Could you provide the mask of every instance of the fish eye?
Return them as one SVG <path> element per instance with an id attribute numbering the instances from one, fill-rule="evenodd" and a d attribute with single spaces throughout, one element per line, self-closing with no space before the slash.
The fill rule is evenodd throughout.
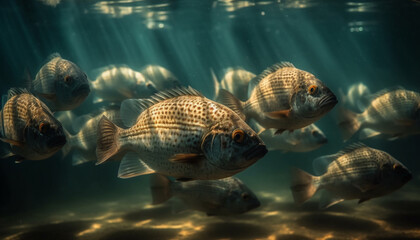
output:
<path id="1" fill-rule="evenodd" d="M 393 166 L 393 170 L 398 170 L 402 169 L 402 166 L 399 164 L 394 164 Z"/>
<path id="2" fill-rule="evenodd" d="M 312 136 L 316 136 L 320 134 L 315 130 L 314 130 L 311 132 Z"/>
<path id="3" fill-rule="evenodd" d="M 45 123 L 40 123 L 39 126 L 39 132 L 43 134 L 46 134 L 49 129 L 50 125 L 49 127 L 49 124 Z"/>
<path id="4" fill-rule="evenodd" d="M 318 88 L 316 85 L 313 85 L 309 86 L 307 90 L 308 94 L 312 95 L 316 93 Z"/>
<path id="5" fill-rule="evenodd" d="M 244 131 L 240 129 L 235 129 L 237 130 L 234 130 L 232 134 L 232 138 L 235 142 L 240 143 L 242 143 L 244 141 L 245 135 Z"/>
<path id="6" fill-rule="evenodd" d="M 248 200 L 250 197 L 251 196 L 247 193 L 242 193 L 241 196 L 243 200 Z"/>
<path id="7" fill-rule="evenodd" d="M 71 84 L 73 80 L 71 76 L 70 75 L 66 75 L 64 78 L 64 82 L 67 84 Z"/>

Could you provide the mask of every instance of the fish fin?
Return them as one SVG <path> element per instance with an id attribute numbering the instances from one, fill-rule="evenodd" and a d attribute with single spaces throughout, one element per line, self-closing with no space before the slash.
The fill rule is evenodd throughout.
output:
<path id="1" fill-rule="evenodd" d="M 361 198 L 358 202 L 358 204 L 360 204 L 366 201 L 370 200 L 370 198 Z"/>
<path id="2" fill-rule="evenodd" d="M 25 143 L 23 142 L 18 141 L 10 139 L 0 138 L 0 140 L 11 145 L 19 147 L 24 147 L 25 145 Z"/>
<path id="3" fill-rule="evenodd" d="M 25 67 L 24 72 L 24 81 L 27 89 L 31 89 L 32 87 L 32 78 L 29 70 L 28 67 Z"/>
<path id="4" fill-rule="evenodd" d="M 263 127 L 261 127 L 258 132 L 257 134 L 259 135 L 265 131 L 267 130 Z"/>
<path id="5" fill-rule="evenodd" d="M 220 89 L 219 92 L 219 96 L 221 103 L 225 105 L 231 109 L 237 114 L 239 115 L 239 117 L 245 121 L 246 119 L 246 115 L 242 112 L 244 111 L 243 106 L 244 108 L 245 103 L 236 98 L 233 94 L 226 90 L 222 89 Z"/>
<path id="6" fill-rule="evenodd" d="M 283 110 L 271 112 L 265 112 L 264 114 L 268 117 L 272 119 L 281 119 L 288 118 L 291 110 L 289 109 L 285 110 Z"/>
<path id="7" fill-rule="evenodd" d="M 185 177 L 181 178 L 177 178 L 176 181 L 182 182 L 186 182 L 194 180 L 193 178 L 188 178 Z"/>
<path id="8" fill-rule="evenodd" d="M 279 62 L 281 63 L 277 63 L 269 67 L 260 74 L 255 77 L 252 79 L 250 81 L 248 85 L 248 96 L 250 96 L 256 85 L 257 86 L 258 85 L 260 81 L 269 75 L 273 73 L 282 68 L 289 67 L 295 68 L 295 67 L 292 63 L 288 62 Z"/>
<path id="9" fill-rule="evenodd" d="M 14 96 L 26 93 L 29 94 L 31 93 L 26 89 L 24 88 L 10 88 L 7 93 L 7 99 L 9 99 Z"/>
<path id="10" fill-rule="evenodd" d="M 365 139 L 373 137 L 380 135 L 381 135 L 381 132 L 373 130 L 374 129 L 367 128 L 363 128 L 365 129 L 362 129 L 359 135 L 359 139 Z"/>
<path id="11" fill-rule="evenodd" d="M 64 157 L 68 155 L 71 151 L 73 151 L 74 146 L 72 140 L 77 136 L 75 136 L 71 134 L 63 127 L 63 131 L 66 138 L 66 142 L 64 146 L 61 149 L 62 157 Z"/>
<path id="12" fill-rule="evenodd" d="M 62 58 L 60 54 L 57 52 L 55 52 L 51 54 L 47 57 L 46 62 L 48 62 L 52 60 L 53 59 L 59 57 L 57 58 Z"/>
<path id="13" fill-rule="evenodd" d="M 339 197 L 335 195 L 334 195 L 328 191 L 327 192 L 326 190 L 322 192 L 319 202 L 319 208 L 321 209 L 325 209 L 331 207 L 331 206 L 343 201 L 344 201 L 344 199 Z"/>
<path id="14" fill-rule="evenodd" d="M 0 155 L 0 159 L 7 159 L 8 158 L 17 156 L 17 155 L 10 151 L 8 151 L 5 153 L 1 156 Z"/>
<path id="15" fill-rule="evenodd" d="M 57 99 L 57 95 L 52 93 L 51 94 L 45 93 L 36 93 L 36 95 L 40 96 L 50 101 L 55 101 Z"/>
<path id="16" fill-rule="evenodd" d="M 353 143 L 347 146 L 337 153 L 338 156 L 336 157 L 339 157 L 345 154 L 349 153 L 358 149 L 367 147 L 366 145 L 361 142 L 356 142 L 354 143 Z"/>
<path id="17" fill-rule="evenodd" d="M 210 69 L 213 81 L 214 89 L 214 95 L 213 99 L 217 99 L 219 96 L 220 84 L 215 74 L 213 69 L 212 68 Z"/>
<path id="18" fill-rule="evenodd" d="M 76 150 L 73 154 L 72 159 L 72 165 L 75 166 L 89 162 L 94 161 L 94 159 L 89 159 L 84 156 L 81 152 L 77 151 Z"/>
<path id="19" fill-rule="evenodd" d="M 280 135 L 285 131 L 287 130 L 285 129 L 277 129 L 274 133 L 274 135 Z"/>
<path id="20" fill-rule="evenodd" d="M 405 90 L 405 88 L 401 86 L 393 86 L 395 87 L 386 88 L 379 91 L 375 93 L 368 95 L 368 97 L 366 97 L 369 101 L 370 102 L 379 97 L 393 91 L 401 90 Z"/>
<path id="21" fill-rule="evenodd" d="M 321 175 L 325 174 L 330 163 L 337 159 L 337 157 L 340 155 L 334 154 L 331 155 L 327 155 L 319 157 L 313 160 L 313 164 L 312 162 L 313 168 L 314 170 L 317 175 Z"/>
<path id="22" fill-rule="evenodd" d="M 152 197 L 152 203 L 153 205 L 163 203 L 170 199 L 172 197 L 171 186 L 171 180 L 167 177 L 163 175 L 159 174 L 152 174 L 150 180 L 150 186 Z"/>
<path id="23" fill-rule="evenodd" d="M 96 165 L 100 164 L 104 162 L 119 152 L 118 136 L 119 128 L 106 117 L 102 116 L 101 120 L 99 121 L 97 133 L 97 145 L 96 149 L 97 161 Z"/>
<path id="24" fill-rule="evenodd" d="M 134 152 L 128 152 L 122 159 L 119 167 L 118 176 L 120 178 L 128 178 L 155 173 L 157 173 L 145 163 L 141 160 L 138 154 Z"/>
<path id="25" fill-rule="evenodd" d="M 318 181 L 315 181 L 318 177 L 313 176 L 306 172 L 302 170 L 297 168 L 293 168 L 292 170 L 291 177 L 292 177 L 291 182 L 291 189 L 295 203 L 300 205 L 312 197 L 318 189 Z"/>
<path id="26" fill-rule="evenodd" d="M 150 106 L 150 102 L 146 99 L 127 99 L 122 102 L 120 112 L 121 118 L 125 126 L 129 127 L 133 126 L 136 122 L 139 115 L 146 109 Z"/>
<path id="27" fill-rule="evenodd" d="M 358 119 L 358 114 L 346 109 L 342 108 L 339 110 L 338 123 L 342 135 L 345 141 L 346 141 L 352 137 L 359 129 L 361 125 L 361 124 Z"/>
<path id="28" fill-rule="evenodd" d="M 203 154 L 189 153 L 185 153 L 187 154 L 174 154 L 169 160 L 170 162 L 177 163 L 196 163 L 204 159 L 205 158 Z"/>

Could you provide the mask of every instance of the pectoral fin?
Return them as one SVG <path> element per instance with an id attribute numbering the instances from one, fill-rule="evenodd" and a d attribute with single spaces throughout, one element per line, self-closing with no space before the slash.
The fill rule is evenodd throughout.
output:
<path id="1" fill-rule="evenodd" d="M 196 163 L 204 159 L 204 155 L 202 154 L 191 153 L 187 153 L 185 154 L 176 154 L 172 156 L 169 160 L 170 162 L 177 163 Z"/>
<path id="2" fill-rule="evenodd" d="M 9 139 L 0 138 L 0 140 L 6 143 L 10 143 L 8 144 L 19 147 L 24 147 L 25 145 L 25 143 L 23 142 L 18 141 Z"/>
<path id="3" fill-rule="evenodd" d="M 55 94 L 40 93 L 36 94 L 46 99 L 51 101 L 55 101 L 57 98 L 56 94 Z"/>
<path id="4" fill-rule="evenodd" d="M 137 155 L 137 153 L 130 152 L 125 155 L 120 164 L 118 175 L 119 178 L 129 178 L 142 175 L 151 174 L 155 173 L 155 170 L 154 170 L 141 160 L 139 155 Z"/>
<path id="5" fill-rule="evenodd" d="M 373 189 L 373 185 L 371 184 L 359 184 L 353 183 L 352 185 L 358 189 L 362 192 L 366 192 L 372 189 Z"/>
<path id="6" fill-rule="evenodd" d="M 288 118 L 290 113 L 290 109 L 286 110 L 285 110 L 270 112 L 265 112 L 264 114 L 268 117 L 274 119 L 279 119 Z"/>

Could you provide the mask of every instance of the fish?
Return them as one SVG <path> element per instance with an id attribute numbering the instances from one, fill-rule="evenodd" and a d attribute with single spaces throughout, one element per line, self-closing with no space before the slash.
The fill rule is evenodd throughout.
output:
<path id="1" fill-rule="evenodd" d="M 242 101 L 246 101 L 248 98 L 248 87 L 249 83 L 256 75 L 253 73 L 248 71 L 241 68 L 228 68 L 225 72 L 225 74 L 220 83 L 212 70 L 213 81 L 214 83 L 215 94 L 213 99 L 219 99 L 219 89 L 225 89 L 231 93 L 237 98 Z"/>
<path id="2" fill-rule="evenodd" d="M 87 114 L 77 117 L 73 119 L 72 127 L 72 131 L 77 133 L 72 135 L 69 131 L 66 131 L 67 144 L 62 148 L 63 157 L 72 153 L 72 165 L 74 166 L 89 162 L 93 162 L 96 161 L 96 155 L 97 133 L 98 124 L 102 117 L 105 116 L 112 121 L 122 128 L 126 128 L 125 127 L 120 117 L 120 107 L 117 105 L 112 105 L 100 109 L 93 113 Z M 113 160 L 119 160 L 122 158 L 117 156 Z"/>
<path id="3" fill-rule="evenodd" d="M 276 134 L 276 129 L 266 129 L 262 131 L 259 135 L 262 140 L 266 144 L 268 151 L 280 150 L 284 152 L 307 152 L 315 150 L 322 146 L 328 142 L 327 138 L 321 129 L 318 128 L 314 123 L 303 128 L 296 130 L 292 132 L 284 132 L 280 134 Z M 251 125 L 256 132 L 260 132 L 262 127 L 257 124 Z"/>
<path id="4" fill-rule="evenodd" d="M 359 138 L 364 139 L 380 135 L 389 139 L 392 140 L 420 133 L 420 94 L 417 92 L 407 90 L 399 88 L 400 89 L 392 90 L 385 89 L 371 96 L 373 99 L 368 107 L 361 113 L 356 113 L 350 110 L 343 108 L 340 109 L 338 122 L 343 138 L 345 141 L 351 138 L 354 134 L 360 130 Z"/>
<path id="5" fill-rule="evenodd" d="M 167 69 L 161 66 L 157 65 L 145 65 L 140 71 L 140 72 L 144 77 L 146 79 L 153 83 L 157 91 L 162 91 L 164 90 L 176 88 L 181 86 L 181 84 L 174 74 Z"/>
<path id="6" fill-rule="evenodd" d="M 248 121 L 252 119 L 256 120 L 264 129 L 272 128 L 277 129 L 277 133 L 281 133 L 287 130 L 292 131 L 309 125 L 318 120 L 333 108 L 338 102 L 336 97 L 331 90 L 311 73 L 296 68 L 292 63 L 286 62 L 282 62 L 272 66 L 250 81 L 248 88 L 249 99 L 243 103 L 228 91 L 220 89 L 220 102 L 234 110 L 243 119 Z"/>
<path id="7" fill-rule="evenodd" d="M 115 65 L 109 65 L 109 66 L 99 69 L 100 73 L 94 81 L 91 81 L 91 86 L 95 96 L 94 103 L 105 102 L 119 103 L 126 99 L 135 98 L 145 98 L 150 96 L 157 92 L 156 86 L 149 80 L 144 77 L 142 73 L 134 70 L 127 66 L 123 65 L 119 66 Z"/>
<path id="8" fill-rule="evenodd" d="M 66 142 L 65 135 L 61 123 L 53 117 L 53 114 L 45 104 L 25 89 L 12 88 L 8 92 L 7 100 L 3 105 L 0 118 L 1 134 L 1 141 L 9 144 L 10 148 L 7 155 L 1 158 L 10 157 L 15 157 L 17 162 L 25 160 L 42 160 L 50 157 L 58 151 Z"/>
<path id="9" fill-rule="evenodd" d="M 90 88 L 87 76 L 76 64 L 68 60 L 62 58 L 57 52 L 49 56 L 49 61 L 41 67 L 33 81 L 29 83 L 29 90 L 37 97 L 44 101 L 51 111 L 61 111 L 72 110 L 76 108 L 81 104 L 82 104 L 90 92 Z"/>
<path id="10" fill-rule="evenodd" d="M 403 164 L 387 153 L 383 151 L 369 147 L 361 143 L 356 143 L 335 154 L 320 157 L 314 160 L 313 164 L 315 171 L 319 176 L 314 176 L 302 170 L 295 168 L 292 173 L 292 182 L 291 189 L 295 203 L 301 204 L 308 200 L 319 190 L 324 190 L 320 199 L 319 206 L 322 210 L 345 200 L 359 199 L 359 204 L 373 198 L 381 197 L 397 190 L 412 179 L 412 174 Z"/>
<path id="11" fill-rule="evenodd" d="M 247 212 L 260 206 L 260 203 L 257 197 L 239 178 L 231 177 L 215 180 L 200 180 L 185 182 L 177 182 L 171 181 L 168 177 L 158 174 L 153 174 L 151 177 L 151 191 L 153 200 L 153 204 L 160 204 L 165 202 L 174 196 L 182 200 L 189 208 L 204 212 L 209 216 L 222 216 L 240 214 Z"/>
<path id="12" fill-rule="evenodd" d="M 149 99 L 129 99 L 122 102 L 120 112 L 122 120 L 129 129 L 121 129 L 105 117 L 99 121 L 97 147 L 97 164 L 101 164 L 114 155 L 127 152 L 120 164 L 118 177 L 125 178 L 154 173 L 158 173 L 184 181 L 193 180 L 210 180 L 228 177 L 242 171 L 253 164 L 267 153 L 266 146 L 254 131 L 235 113 L 230 109 L 223 105 L 210 100 L 194 89 L 182 87 L 157 93 Z"/>
<path id="13" fill-rule="evenodd" d="M 346 94 L 340 90 L 341 92 L 341 98 L 342 105 L 346 106 L 348 108 L 353 109 L 357 111 L 363 112 L 369 105 L 371 100 L 371 93 L 369 88 L 363 83 L 357 83 L 350 86 Z"/>

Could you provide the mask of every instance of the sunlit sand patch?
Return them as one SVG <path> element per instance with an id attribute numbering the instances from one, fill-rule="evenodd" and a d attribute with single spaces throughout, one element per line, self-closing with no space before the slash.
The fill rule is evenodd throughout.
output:
<path id="1" fill-rule="evenodd" d="M 88 229 L 78 233 L 76 236 L 79 237 L 84 236 L 84 235 L 93 233 L 99 230 L 100 228 L 101 230 L 102 225 L 97 223 L 95 223 Z"/>
<path id="2" fill-rule="evenodd" d="M 108 223 L 119 223 L 123 221 L 123 219 L 121 218 L 114 218 L 116 219 L 111 219 L 105 221 Z"/>
<path id="3" fill-rule="evenodd" d="M 139 228 L 137 227 L 141 227 L 151 222 L 152 220 L 153 219 L 149 219 L 145 220 L 135 223 L 133 226 Z"/>

